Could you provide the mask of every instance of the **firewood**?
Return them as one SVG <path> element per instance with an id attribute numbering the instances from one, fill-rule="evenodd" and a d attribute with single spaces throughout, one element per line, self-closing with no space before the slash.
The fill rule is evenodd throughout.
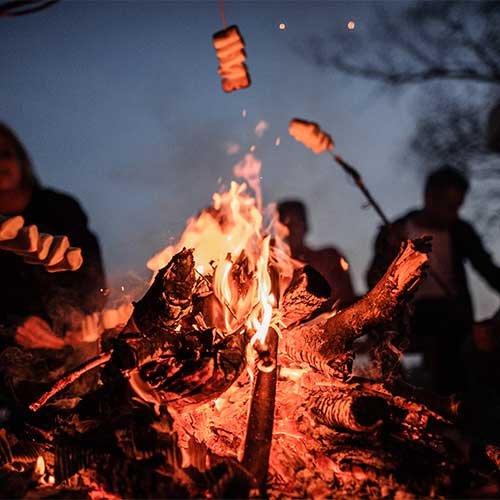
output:
<path id="1" fill-rule="evenodd" d="M 287 287 L 280 305 L 280 309 L 282 316 L 282 321 L 288 329 L 293 325 L 301 323 L 313 314 L 318 314 L 327 303 L 330 295 L 329 285 L 321 275 L 310 266 L 307 265 L 295 270 L 290 285 Z"/>
<path id="2" fill-rule="evenodd" d="M 143 298 L 135 304 L 133 316 L 134 322 L 143 334 L 159 329 L 168 329 L 177 322 L 185 315 L 189 313 L 192 307 L 192 296 L 195 283 L 195 264 L 192 249 L 184 249 L 175 255 L 167 265 L 157 273 L 153 283 Z"/>
<path id="3" fill-rule="evenodd" d="M 344 355 L 350 348 L 353 341 L 375 327 L 390 323 L 405 305 L 409 296 L 417 287 L 428 259 L 427 253 L 429 249 L 427 238 L 403 243 L 400 252 L 377 285 L 363 298 L 358 302 L 338 313 L 333 312 L 322 321 L 315 320 L 308 325 L 304 325 L 293 328 L 284 333 L 283 342 L 285 350 L 291 357 L 303 362 L 307 362 L 319 370 L 328 371 L 339 356 Z"/>
<path id="4" fill-rule="evenodd" d="M 388 406 L 386 400 L 382 397 L 378 397 L 374 395 L 367 395 L 360 391 L 334 391 L 331 390 L 315 392 L 310 398 L 313 413 L 319 422 L 337 430 L 355 432 L 368 432 L 372 431 L 386 420 L 388 416 Z"/>

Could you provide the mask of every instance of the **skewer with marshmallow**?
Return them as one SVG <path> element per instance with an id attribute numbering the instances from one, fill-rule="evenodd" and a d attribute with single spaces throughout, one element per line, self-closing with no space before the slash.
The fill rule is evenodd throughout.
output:
<path id="1" fill-rule="evenodd" d="M 289 125 L 289 133 L 298 141 L 304 144 L 308 148 L 312 150 L 315 154 L 319 154 L 334 148 L 334 143 L 330 135 L 323 131 L 321 129 L 316 123 L 307 121 L 300 119 L 293 119 Z"/>
<path id="2" fill-rule="evenodd" d="M 83 262 L 80 248 L 71 247 L 67 236 L 55 236 L 45 233 L 39 233 L 37 226 L 35 225 L 24 226 L 24 220 L 22 216 L 7 217 L 0 215 L 0 250 L 10 251 L 22 257 L 26 263 L 37 265 L 43 265 L 48 272 L 74 271 L 80 268 Z"/>
<path id="3" fill-rule="evenodd" d="M 213 35 L 213 42 L 220 65 L 218 71 L 222 79 L 222 87 L 225 92 L 229 92 L 249 87 L 251 82 L 247 67 L 244 61 L 246 60 L 245 45 L 237 26 L 234 25 L 218 32 Z"/>

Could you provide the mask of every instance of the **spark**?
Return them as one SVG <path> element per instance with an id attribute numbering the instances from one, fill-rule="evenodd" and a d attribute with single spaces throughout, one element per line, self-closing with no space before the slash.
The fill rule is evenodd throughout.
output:
<path id="1" fill-rule="evenodd" d="M 254 152 L 256 148 L 255 144 L 254 146 L 253 144 L 250 148 L 250 152 Z"/>
<path id="2" fill-rule="evenodd" d="M 285 30 L 286 28 L 286 24 L 283 22 L 281 22 L 278 27 L 279 27 L 279 30 Z"/>
<path id="3" fill-rule="evenodd" d="M 260 120 L 262 121 L 259 121 L 255 128 L 255 134 L 260 138 L 264 135 L 265 131 L 269 128 L 269 124 L 264 120 Z"/>
<path id="4" fill-rule="evenodd" d="M 240 145 L 235 143 L 228 143 L 226 147 L 226 154 L 229 156 L 231 156 L 239 153 L 240 149 Z"/>
<path id="5" fill-rule="evenodd" d="M 280 137 L 277 137 L 275 142 L 275 146 L 279 146 L 280 144 Z"/>
<path id="6" fill-rule="evenodd" d="M 354 30 L 356 26 L 355 22 L 352 20 L 347 23 L 347 28 L 350 30 Z"/>
<path id="7" fill-rule="evenodd" d="M 247 110 L 245 109 L 243 109 L 242 112 L 242 117 L 245 118 L 246 118 L 247 114 Z"/>
<path id="8" fill-rule="evenodd" d="M 124 292 L 125 290 L 124 286 L 122 284 L 121 289 L 121 291 Z"/>

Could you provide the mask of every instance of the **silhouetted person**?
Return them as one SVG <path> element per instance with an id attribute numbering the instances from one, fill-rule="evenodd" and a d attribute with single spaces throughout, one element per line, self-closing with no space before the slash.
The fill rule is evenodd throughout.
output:
<path id="1" fill-rule="evenodd" d="M 433 237 L 430 259 L 430 271 L 419 287 L 414 300 L 414 312 L 412 316 L 412 329 L 411 350 L 424 354 L 424 364 L 431 374 L 431 387 L 441 393 L 450 393 L 463 389 L 465 377 L 461 360 L 461 348 L 465 339 L 471 335 L 473 323 L 473 311 L 464 264 L 468 261 L 489 284 L 494 289 L 500 293 L 500 270 L 484 247 L 479 236 L 470 224 L 459 218 L 459 212 L 469 188 L 468 180 L 455 168 L 444 166 L 428 176 L 425 186 L 424 204 L 421 209 L 411 211 L 380 231 L 376 239 L 374 257 L 367 275 L 369 287 L 374 286 L 397 254 L 401 241 L 426 235 Z"/>
<path id="2" fill-rule="evenodd" d="M 20 256 L 0 250 L 0 346 L 15 344 L 27 348 L 38 348 L 61 349 L 63 345 L 62 336 L 73 316 L 87 314 L 101 308 L 104 296 L 100 291 L 105 285 L 103 267 L 98 242 L 87 226 L 87 217 L 76 200 L 66 194 L 42 187 L 34 174 L 31 162 L 25 148 L 9 127 L 0 123 L 0 213 L 7 215 L 23 215 L 26 225 L 34 224 L 38 226 L 39 231 L 56 235 L 68 235 L 71 245 L 82 248 L 83 266 L 76 272 L 48 273 L 43 267 L 26 264 Z"/>
<path id="3" fill-rule="evenodd" d="M 302 201 L 294 200 L 286 200 L 278 204 L 278 209 L 280 220 L 289 230 L 287 241 L 291 250 L 292 257 L 310 265 L 318 271 L 327 281 L 331 289 L 331 298 L 339 302 L 342 307 L 353 302 L 355 298 L 347 261 L 338 250 L 333 247 L 327 247 L 316 250 L 309 247 L 305 241 L 308 228 L 308 224 L 306 208 Z"/>

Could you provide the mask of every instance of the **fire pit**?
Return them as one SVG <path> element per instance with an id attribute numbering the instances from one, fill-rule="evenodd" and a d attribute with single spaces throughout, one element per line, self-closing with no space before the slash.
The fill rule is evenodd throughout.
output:
<path id="1" fill-rule="evenodd" d="M 272 210 L 262 210 L 261 196 L 250 194 L 246 185 L 233 182 L 228 190 L 214 195 L 212 206 L 190 221 L 178 243 L 157 254 L 148 264 L 157 273 L 144 297 L 137 304 L 124 331 L 108 333 L 100 355 L 61 379 L 31 405 L 24 427 L 0 433 L 1 478 L 7 494 L 63 498 L 166 497 L 384 497 L 441 496 L 495 488 L 499 449 L 483 445 L 476 460 L 465 452 L 453 423 L 460 414 L 459 403 L 422 394 L 397 379 L 398 353 L 386 333 L 403 313 L 427 263 L 428 241 L 407 241 L 383 278 L 361 301 L 340 312 L 328 301 L 323 280 L 313 269 L 290 258 L 279 224 Z M 382 378 L 377 381 L 352 377 L 353 341 L 368 332 L 374 332 L 374 355 L 381 367 Z M 87 371 L 101 369 L 99 386 L 72 405 L 64 405 L 66 387 Z"/>

